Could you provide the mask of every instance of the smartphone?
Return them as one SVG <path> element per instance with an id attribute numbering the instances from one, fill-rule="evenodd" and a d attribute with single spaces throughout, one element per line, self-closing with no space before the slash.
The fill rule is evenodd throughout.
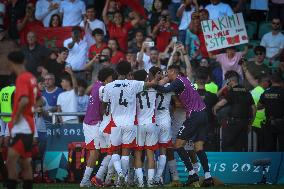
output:
<path id="1" fill-rule="evenodd" d="M 154 41 L 150 41 L 152 42 L 146 42 L 144 43 L 148 46 L 146 47 L 154 47 L 155 44 Z"/>
<path id="2" fill-rule="evenodd" d="M 177 37 L 175 36 L 172 37 L 172 42 L 175 43 L 177 42 Z"/>

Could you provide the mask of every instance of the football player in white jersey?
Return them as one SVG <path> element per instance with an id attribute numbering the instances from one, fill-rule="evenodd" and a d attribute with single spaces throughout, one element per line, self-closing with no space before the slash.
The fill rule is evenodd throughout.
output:
<path id="1" fill-rule="evenodd" d="M 137 128 L 134 124 L 136 112 L 136 95 L 144 90 L 145 86 L 146 88 L 156 85 L 155 81 L 148 83 L 143 81 L 129 80 L 131 72 L 131 64 L 127 62 L 123 61 L 117 65 L 116 70 L 118 74 L 118 79 L 106 85 L 104 89 L 103 101 L 106 103 L 110 102 L 110 109 L 111 117 L 115 126 L 116 127 L 112 127 L 110 137 L 112 148 L 113 155 L 112 156 L 112 161 L 119 178 L 119 184 L 124 186 L 125 182 L 125 178 L 127 175 L 129 167 L 129 148 L 133 148 L 135 145 L 135 140 L 137 132 Z M 122 148 L 121 153 L 122 157 L 120 159 L 120 147 Z"/>
<path id="2" fill-rule="evenodd" d="M 159 146 L 159 155 L 157 165 L 157 169 L 155 177 L 155 185 L 162 185 L 163 183 L 162 175 L 166 164 L 167 159 L 166 156 L 166 150 L 167 148 L 172 146 L 171 137 L 171 126 L 170 107 L 171 99 L 173 95 L 176 95 L 173 93 L 157 93 L 156 106 L 156 123 L 158 127 L 157 133 Z M 158 67 L 154 66 L 150 68 L 149 73 L 149 78 L 151 81 L 154 77 L 158 80 L 162 79 L 163 75 L 163 74 L 162 70 Z"/>
<path id="3" fill-rule="evenodd" d="M 103 139 L 101 139 L 101 147 L 102 145 L 101 152 L 103 153 L 107 153 L 102 162 L 98 171 L 94 177 L 92 177 L 91 182 L 95 185 L 99 187 L 101 187 L 105 185 L 103 181 L 105 177 L 106 172 L 108 171 L 108 175 L 112 177 L 114 172 L 113 167 L 108 168 L 111 160 L 111 154 L 109 149 L 110 147 L 110 141 L 109 134 L 110 136 L 111 127 L 112 121 L 111 123 L 110 108 L 110 103 L 105 103 L 106 106 L 102 108 L 103 116 L 102 120 L 99 127 L 99 131 L 101 134 Z M 103 101 L 103 97 L 104 87 L 106 86 L 101 86 L 99 89 L 99 98 L 102 102 Z"/>
<path id="4" fill-rule="evenodd" d="M 149 88 L 137 94 L 137 125 L 138 123 L 137 132 L 137 136 L 136 140 L 137 142 L 137 146 L 135 149 L 135 171 L 138 181 L 138 187 L 144 187 L 143 180 L 143 170 L 142 172 L 143 163 L 141 160 L 143 150 L 145 150 L 147 158 L 148 178 L 147 184 L 149 187 L 153 185 L 154 181 L 155 165 L 154 155 L 154 151 L 158 149 L 157 127 L 155 123 L 155 112 L 156 96 L 157 92 L 153 88 Z M 144 70 L 139 70 L 133 73 L 134 79 L 140 81 L 146 81 L 148 76 L 147 72 L 143 69 Z"/>

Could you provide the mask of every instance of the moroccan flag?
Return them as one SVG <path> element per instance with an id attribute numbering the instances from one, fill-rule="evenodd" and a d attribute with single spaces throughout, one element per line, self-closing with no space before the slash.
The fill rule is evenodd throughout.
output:
<path id="1" fill-rule="evenodd" d="M 38 43 L 43 45 L 49 48 L 58 47 L 63 47 L 63 43 L 66 39 L 71 37 L 71 33 L 72 27 L 66 27 L 50 28 L 46 28 L 42 26 L 35 26 L 27 30 L 35 32 L 35 35 L 36 33 Z M 21 39 L 21 45 L 25 44 L 26 42 L 25 35 L 21 35 L 20 37 Z"/>
<path id="2" fill-rule="evenodd" d="M 227 41 L 229 45 L 234 45 L 236 43 L 240 43 L 240 40 L 239 35 L 238 35 L 231 37 L 227 37 Z"/>
<path id="3" fill-rule="evenodd" d="M 143 6 L 140 2 L 139 0 L 120 0 L 118 1 L 122 4 L 120 5 L 126 6 L 132 9 L 136 12 L 143 16 L 146 20 L 147 19 L 147 15 Z"/>

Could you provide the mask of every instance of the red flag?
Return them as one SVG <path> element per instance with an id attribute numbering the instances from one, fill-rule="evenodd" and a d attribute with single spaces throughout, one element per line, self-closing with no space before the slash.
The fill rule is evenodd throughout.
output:
<path id="1" fill-rule="evenodd" d="M 63 43 L 66 39 L 71 37 L 71 33 L 72 27 L 66 27 L 50 28 L 46 28 L 42 26 L 34 26 L 28 30 L 36 33 L 38 43 L 43 45 L 49 48 L 56 47 L 63 47 Z M 21 35 L 21 42 L 26 42 L 26 37 L 25 35 Z"/>
<path id="2" fill-rule="evenodd" d="M 132 9 L 141 15 L 146 19 L 147 19 L 147 15 L 143 6 L 140 2 L 139 0 L 119 0 L 121 4 L 128 7 Z"/>
<path id="3" fill-rule="evenodd" d="M 237 43 L 240 43 L 239 35 L 238 35 L 231 37 L 227 37 L 227 41 L 229 45 L 233 45 Z"/>

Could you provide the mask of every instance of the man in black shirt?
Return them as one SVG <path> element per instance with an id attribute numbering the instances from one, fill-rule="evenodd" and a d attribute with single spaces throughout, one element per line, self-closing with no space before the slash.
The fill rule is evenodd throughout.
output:
<path id="1" fill-rule="evenodd" d="M 222 132 L 223 134 L 222 143 L 222 147 L 223 151 L 247 151 L 247 134 L 248 128 L 251 124 L 251 120 L 254 120 L 256 109 L 252 96 L 244 87 L 239 84 L 239 76 L 237 72 L 233 71 L 228 71 L 225 75 L 225 79 L 227 80 L 227 84 L 230 88 L 226 97 L 222 99 L 214 106 L 213 111 L 215 115 L 217 113 L 215 112 L 226 104 L 230 105 L 230 110 L 229 115 L 228 122 L 227 126 L 223 128 Z"/>
<path id="2" fill-rule="evenodd" d="M 44 72 L 53 73 L 55 77 L 55 85 L 59 87 L 61 87 L 61 77 L 65 70 L 66 62 L 65 62 L 67 58 L 68 54 L 68 49 L 64 47 L 63 47 L 59 49 L 57 54 L 57 58 L 54 60 L 51 59 L 44 64 L 43 67 L 45 67 L 41 70 Z"/>
<path id="3" fill-rule="evenodd" d="M 36 35 L 35 33 L 30 31 L 27 35 L 27 42 L 28 44 L 24 46 L 23 47 L 21 50 L 22 52 L 25 56 L 26 62 L 25 66 L 27 70 L 27 71 L 31 72 L 35 77 L 40 76 L 41 70 L 42 69 L 40 69 L 44 61 L 48 58 L 49 52 L 49 50 L 45 47 L 39 44 L 38 44 L 37 40 Z"/>
<path id="4" fill-rule="evenodd" d="M 265 108 L 265 114 L 267 119 L 267 123 L 264 127 L 264 151 L 276 151 L 277 149 L 277 139 L 279 147 L 278 150 L 280 151 L 284 151 L 284 90 L 281 86 L 281 78 L 276 74 L 275 74 L 271 76 L 271 81 L 272 85 L 271 88 L 267 89 L 261 96 L 257 107 L 260 109 Z"/>

